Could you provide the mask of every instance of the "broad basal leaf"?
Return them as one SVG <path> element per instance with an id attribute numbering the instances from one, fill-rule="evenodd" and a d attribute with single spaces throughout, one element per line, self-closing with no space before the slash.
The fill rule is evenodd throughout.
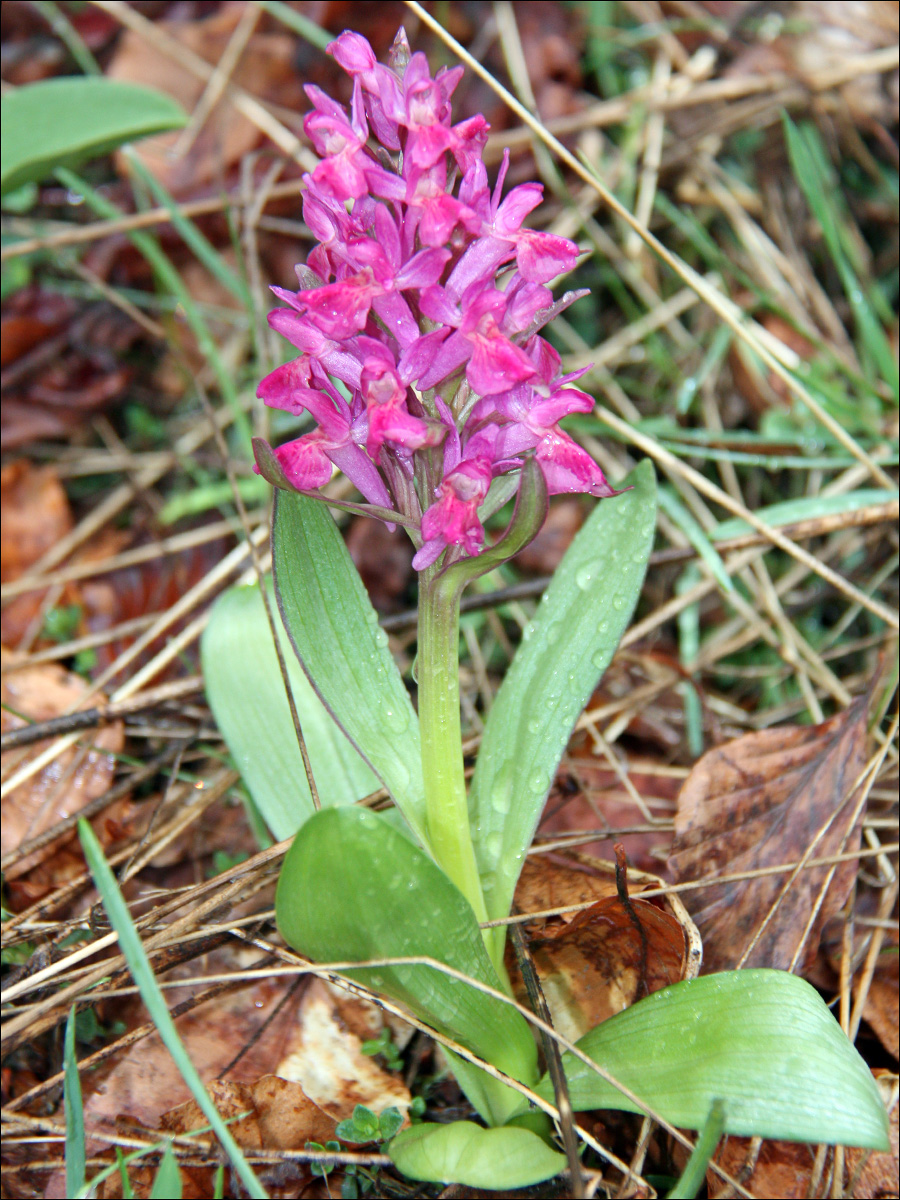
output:
<path id="1" fill-rule="evenodd" d="M 724 1102 L 724 1129 L 729 1134 L 887 1149 L 887 1115 L 871 1073 L 816 991 L 800 977 L 779 971 L 756 969 L 702 977 L 665 988 L 599 1025 L 577 1043 L 580 1049 L 670 1122 L 683 1128 L 702 1129 L 715 1099 Z M 606 1108 L 640 1111 L 637 1106 L 585 1064 L 563 1055 L 572 1105 L 575 1110 Z M 552 1099 L 552 1085 L 546 1076 L 536 1090 L 547 1099 Z"/>
<path id="2" fill-rule="evenodd" d="M 74 166 L 89 158 L 101 156 L 130 141 L 185 125 L 188 116 L 172 97 L 152 89 L 102 77 L 65 77 L 45 80 L 10 91 L 0 99 L 3 133 L 0 155 L 0 193 L 4 194 L 26 183 L 42 181 L 60 166 Z"/>
<path id="3" fill-rule="evenodd" d="M 553 1150 L 535 1133 L 513 1126 L 485 1129 L 469 1121 L 456 1121 L 449 1124 L 420 1124 L 406 1130 L 395 1137 L 388 1147 L 389 1156 L 403 1174 L 413 1179 L 437 1183 L 455 1183 L 502 1192 L 531 1185 L 553 1177 L 566 1167 L 566 1157 Z"/>
<path id="4" fill-rule="evenodd" d="M 519 871 L 557 767 L 576 720 L 608 664 L 637 602 L 655 530 L 656 488 L 652 464 L 645 462 L 628 478 L 632 490 L 599 503 L 562 560 L 494 701 L 484 732 L 470 794 L 473 834 L 488 914 L 493 919 L 507 916 Z"/>
<path id="5" fill-rule="evenodd" d="M 415 833 L 424 841 L 424 788 L 422 783 L 418 721 L 376 615 L 338 529 L 325 506 L 300 494 L 276 491 L 273 536 L 273 568 L 279 608 L 286 629 L 303 668 L 325 706 L 392 795 Z"/>
<path id="6" fill-rule="evenodd" d="M 289 944 L 315 961 L 364 961 L 388 957 L 430 956 L 502 992 L 502 986 L 487 954 L 479 927 L 466 899 L 426 854 L 376 814 L 366 809 L 346 808 L 319 811 L 301 828 L 284 862 L 276 893 L 277 926 Z M 535 1044 L 525 1021 L 512 1007 L 426 965 L 403 965 L 353 970 L 345 973 L 402 1002 L 424 1021 L 522 1082 L 531 1084 L 537 1077 Z M 491 1111 L 481 1113 L 493 1123 L 503 1122 L 520 1098 L 502 1085 Z"/>
<path id="7" fill-rule="evenodd" d="M 277 841 L 291 836 L 314 811 L 305 771 L 266 614 L 258 586 L 231 589 L 217 601 L 202 639 L 201 652 L 207 696 L 219 727 L 260 812 Z M 378 781 L 317 698 L 298 663 L 276 612 L 275 621 L 281 632 L 282 651 L 322 805 L 352 804 L 378 788 Z"/>

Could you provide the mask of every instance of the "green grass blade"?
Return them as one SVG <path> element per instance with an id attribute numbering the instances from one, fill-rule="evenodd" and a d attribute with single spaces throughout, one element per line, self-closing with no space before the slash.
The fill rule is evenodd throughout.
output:
<path id="1" fill-rule="evenodd" d="M 8 92 L 0 100 L 3 137 L 0 152 L 0 194 L 5 194 L 29 182 L 40 182 L 62 166 L 71 166 L 108 153 L 127 142 L 184 126 L 188 116 L 173 98 L 154 89 L 101 77 L 74 76 L 43 80 Z"/>
<path id="2" fill-rule="evenodd" d="M 386 787 L 418 837 L 425 843 L 424 802 L 418 720 L 373 608 L 343 540 L 326 506 L 297 493 L 276 491 L 273 522 L 273 570 L 280 614 L 300 663 L 327 710 Z"/>
<path id="3" fill-rule="evenodd" d="M 75 1034 L 76 1012 L 73 1004 L 67 1020 L 64 1043 L 64 1107 L 66 1130 L 65 1155 L 66 1187 L 69 1195 L 74 1196 L 84 1187 L 86 1160 L 85 1137 L 81 1087 L 75 1048 Z"/>
<path id="4" fill-rule="evenodd" d="M 170 1142 L 166 1147 L 150 1192 L 150 1200 L 182 1200 L 182 1187 L 179 1167 Z"/>
<path id="5" fill-rule="evenodd" d="M 559 761 L 577 719 L 608 664 L 637 602 L 655 532 L 656 486 L 652 464 L 644 462 L 628 477 L 633 489 L 617 497 L 600 502 L 575 539 L 556 572 L 533 621 L 498 692 L 486 724 L 471 789 L 470 806 L 478 862 L 489 916 L 493 919 L 507 916 L 518 875 Z"/>
<path id="6" fill-rule="evenodd" d="M 173 226 L 198 259 L 207 269 L 239 302 L 248 313 L 252 313 L 252 300 L 246 283 L 228 264 L 223 256 L 202 233 L 195 222 L 184 216 L 177 202 L 147 168 L 137 154 L 133 153 L 129 156 L 129 167 L 141 180 L 150 191 L 158 205 L 167 209 Z"/>
<path id="7" fill-rule="evenodd" d="M 300 830 L 285 860 L 276 891 L 276 913 L 279 930 L 290 945 L 317 962 L 340 961 L 358 962 L 383 958 L 422 956 L 432 958 L 501 992 L 502 986 L 486 951 L 481 931 L 469 903 L 429 856 L 378 814 L 362 808 L 331 808 L 316 813 Z M 512 1007 L 422 963 L 348 970 L 344 973 L 403 1003 L 425 1022 L 526 1084 L 537 1078 L 535 1042 L 525 1021 Z M 480 1114 L 492 1124 L 502 1123 L 520 1103 L 519 1094 L 479 1072 L 490 1106 Z"/>
<path id="8" fill-rule="evenodd" d="M 257 0 L 258 6 L 264 9 L 290 29 L 322 51 L 334 40 L 334 36 L 303 14 L 280 0 Z"/>
<path id="9" fill-rule="evenodd" d="M 106 861 L 99 843 L 88 822 L 82 818 L 78 824 L 80 839 L 88 865 L 112 926 L 118 935 L 120 947 L 149 1014 L 191 1093 L 221 1143 L 250 1196 L 263 1200 L 267 1195 L 234 1139 L 210 1097 L 180 1038 L 137 931 L 112 871 Z"/>
<path id="10" fill-rule="evenodd" d="M 277 841 L 293 835 L 314 809 L 259 586 L 230 589 L 216 601 L 200 646 L 208 700 L 219 727 L 258 808 Z M 282 646 L 290 683 L 322 805 L 351 804 L 379 788 L 378 780 L 343 734 L 313 691 L 281 627 Z"/>
<path id="11" fill-rule="evenodd" d="M 682 1128 L 702 1129 L 715 1099 L 722 1100 L 725 1133 L 805 1142 L 839 1144 L 885 1150 L 889 1147 L 887 1114 L 871 1073 L 816 991 L 807 982 L 789 973 L 765 969 L 748 969 L 698 978 L 660 990 L 594 1028 L 577 1043 L 580 1050 L 670 1122 Z M 640 1108 L 582 1061 L 563 1055 L 574 1110 L 608 1108 L 639 1112 Z M 552 1082 L 545 1076 L 536 1090 L 546 1099 L 553 1099 Z"/>
<path id="12" fill-rule="evenodd" d="M 734 585 L 724 566 L 720 556 L 699 524 L 671 487 L 664 486 L 659 489 L 658 498 L 660 507 L 681 530 L 707 566 L 723 591 L 729 592 L 734 590 Z"/>
<path id="13" fill-rule="evenodd" d="M 836 198 L 838 194 L 830 170 L 825 169 L 826 161 L 815 128 L 807 123 L 799 128 L 785 112 L 783 119 L 787 147 L 794 175 L 813 214 L 821 227 L 826 244 L 853 313 L 859 338 L 885 382 L 891 387 L 895 403 L 900 402 L 900 374 L 888 340 L 870 301 L 858 279 L 848 258 L 841 233 L 841 210 Z"/>

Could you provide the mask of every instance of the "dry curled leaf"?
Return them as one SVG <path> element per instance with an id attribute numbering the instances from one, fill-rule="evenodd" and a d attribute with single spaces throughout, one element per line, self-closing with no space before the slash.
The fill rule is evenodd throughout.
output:
<path id="1" fill-rule="evenodd" d="M 239 1145 L 246 1149 L 284 1150 L 302 1149 L 307 1141 L 324 1142 L 334 1137 L 336 1121 L 307 1097 L 300 1085 L 273 1075 L 265 1075 L 251 1085 L 229 1080 L 215 1080 L 207 1087 L 220 1115 L 232 1122 L 230 1129 Z M 208 1120 L 193 1098 L 161 1115 L 159 1129 L 172 1134 L 185 1134 L 208 1126 Z"/>
<path id="2" fill-rule="evenodd" d="M 677 883 L 737 874 L 800 860 L 811 849 L 815 859 L 858 848 L 863 811 L 856 813 L 859 780 L 865 762 L 866 704 L 861 697 L 842 713 L 817 726 L 784 726 L 745 735 L 710 751 L 698 761 L 679 793 L 673 850 L 667 862 Z M 858 866 L 854 860 L 837 863 L 829 884 L 829 866 L 804 868 L 781 896 L 790 875 L 784 872 L 709 886 L 689 894 L 686 902 L 703 938 L 706 970 L 726 970 L 737 965 L 788 969 L 799 951 L 802 965 L 815 956 L 823 924 L 845 903 Z"/>
<path id="3" fill-rule="evenodd" d="M 627 908 L 620 900 L 614 878 L 606 873 L 608 865 L 599 860 L 592 874 L 579 862 L 548 861 L 547 855 L 527 861 L 516 896 L 516 907 L 527 912 L 595 900 L 587 909 L 575 914 L 538 922 L 530 927 L 529 950 L 557 1030 L 573 1041 L 604 1020 L 648 994 L 695 975 L 699 967 L 699 948 L 688 916 L 678 902 L 667 912 L 650 902 L 631 897 Z M 507 964 L 513 984 L 523 1004 L 527 1000 L 511 952 L 507 952 Z M 660 881 L 641 873 L 633 873 L 638 889 L 658 885 Z"/>

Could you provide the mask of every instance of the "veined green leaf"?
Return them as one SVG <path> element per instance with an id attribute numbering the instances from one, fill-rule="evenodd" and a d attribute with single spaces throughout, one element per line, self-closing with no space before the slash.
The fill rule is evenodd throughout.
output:
<path id="1" fill-rule="evenodd" d="M 277 926 L 288 943 L 314 961 L 363 961 L 393 957 L 428 956 L 502 992 L 502 985 L 487 954 L 479 926 L 467 900 L 427 855 L 374 812 L 358 808 L 320 810 L 300 829 L 282 867 L 276 894 Z M 344 973 L 403 1003 L 425 1022 L 525 1084 L 536 1079 L 536 1048 L 527 1023 L 512 1007 L 426 965 L 399 965 L 348 970 Z M 492 1106 L 481 1114 L 492 1123 L 501 1124 L 519 1103 L 521 1097 L 479 1072 Z"/>
<path id="2" fill-rule="evenodd" d="M 174 98 L 153 89 L 108 78 L 75 76 L 44 80 L 8 92 L 0 101 L 4 134 L 0 160 L 0 193 L 4 194 L 28 182 L 39 182 L 61 166 L 73 166 L 90 158 L 101 156 L 128 142 L 185 125 L 188 116 Z"/>
<path id="3" fill-rule="evenodd" d="M 594 1028 L 579 1041 L 577 1047 L 675 1126 L 702 1129 L 717 1098 L 722 1101 L 726 1134 L 888 1149 L 887 1115 L 870 1071 L 817 993 L 807 982 L 789 973 L 765 969 L 750 969 L 701 977 L 660 990 Z M 563 1055 L 572 1106 L 577 1110 L 608 1108 L 640 1111 L 639 1107 L 581 1061 Z M 535 1091 L 552 1100 L 552 1084 L 546 1076 Z"/>
<path id="4" fill-rule="evenodd" d="M 502 1192 L 531 1185 L 553 1177 L 566 1167 L 566 1156 L 553 1150 L 535 1133 L 513 1126 L 485 1129 L 469 1121 L 457 1121 L 450 1124 L 419 1124 L 398 1134 L 387 1148 L 391 1159 L 403 1174 L 413 1179 L 437 1183 L 455 1183 Z"/>
<path id="5" fill-rule="evenodd" d="M 276 491 L 273 530 L 273 569 L 279 609 L 297 657 L 324 705 L 388 790 L 418 837 L 424 841 L 424 787 L 422 781 L 418 719 L 365 589 L 327 507 L 300 494 Z"/>
<path id="6" fill-rule="evenodd" d="M 644 461 L 628 479 L 632 490 L 598 504 L 561 562 L 494 701 L 486 726 L 470 792 L 471 821 L 488 914 L 493 919 L 506 917 L 523 860 L 561 756 L 576 721 L 609 662 L 637 602 L 655 532 L 656 488 L 652 464 Z"/>
<path id="7" fill-rule="evenodd" d="M 213 609 L 201 643 L 201 655 L 208 699 L 219 727 L 260 812 L 277 841 L 293 835 L 314 809 L 266 614 L 258 586 L 231 589 L 220 597 Z M 378 788 L 378 781 L 318 699 L 300 667 L 276 614 L 289 679 L 322 805 L 352 804 Z"/>

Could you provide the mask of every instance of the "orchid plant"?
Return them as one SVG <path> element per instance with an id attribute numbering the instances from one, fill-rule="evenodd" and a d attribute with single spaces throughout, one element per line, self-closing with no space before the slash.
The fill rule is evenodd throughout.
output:
<path id="1" fill-rule="evenodd" d="M 577 264 L 574 242 L 524 225 L 543 195 L 535 182 L 504 190 L 508 153 L 492 187 L 481 156 L 489 128 L 481 115 L 452 124 L 451 99 L 463 68 L 441 69 L 435 76 L 401 31 L 384 66 L 361 35 L 345 31 L 328 49 L 353 81 L 350 111 L 311 85 L 305 129 L 321 160 L 305 178 L 303 216 L 317 243 L 298 272 L 300 290 L 272 289 L 283 303 L 269 323 L 301 353 L 264 378 L 258 394 L 271 407 L 312 418 L 314 428 L 281 447 L 254 442 L 258 471 L 276 487 L 273 527 L 274 591 L 295 659 L 288 672 L 322 805 L 314 811 L 258 590 L 236 590 L 218 602 L 203 643 L 204 669 L 213 710 L 263 815 L 278 838 L 296 835 L 281 872 L 276 899 L 277 926 L 288 944 L 313 960 L 374 963 L 345 973 L 400 1004 L 455 1045 L 450 1064 L 483 1124 L 419 1125 L 398 1133 L 389 1149 L 400 1169 L 415 1178 L 507 1189 L 549 1178 L 566 1164 L 515 1087 L 478 1067 L 480 1061 L 553 1103 L 529 1025 L 513 1004 L 503 959 L 505 927 L 521 866 L 573 725 L 616 648 L 638 599 L 655 529 L 655 479 L 647 461 L 617 490 L 559 422 L 594 405 L 539 331 L 582 292 L 554 299 L 548 285 Z M 746 971 L 675 984 L 591 1030 L 565 1061 L 575 1108 L 652 1109 L 677 1126 L 701 1128 L 714 1110 L 732 1133 L 886 1147 L 885 1115 L 870 1074 L 816 993 L 797 977 L 769 971 Z M 465 585 L 516 555 L 541 529 L 550 494 L 587 493 L 600 500 L 560 565 L 486 718 L 474 774 L 467 790 L 461 742 L 458 651 L 460 598 Z M 416 712 L 328 506 L 367 514 L 408 531 L 419 581 Z M 339 502 L 321 492 L 337 468 L 355 485 L 364 502 Z M 396 807 L 384 813 L 354 804 L 383 785 Z M 515 500 L 507 530 L 491 543 L 485 521 Z"/>

